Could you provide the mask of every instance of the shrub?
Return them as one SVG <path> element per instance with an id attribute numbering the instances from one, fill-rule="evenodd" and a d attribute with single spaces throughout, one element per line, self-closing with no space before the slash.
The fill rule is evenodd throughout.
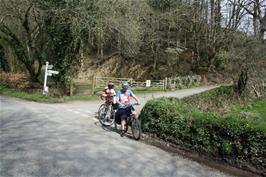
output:
<path id="1" fill-rule="evenodd" d="M 197 110 L 189 105 L 185 104 L 178 100 L 173 98 L 163 98 L 149 101 L 142 110 L 140 116 L 143 126 L 143 131 L 155 134 L 160 138 L 185 147 L 198 152 L 208 155 L 218 157 L 222 159 L 228 159 L 232 164 L 243 163 L 248 163 L 264 171 L 266 170 L 265 162 L 266 150 L 266 130 L 257 126 L 251 119 L 244 119 L 232 114 L 224 117 L 218 114 L 211 112 L 201 112 Z"/>
<path id="2" fill-rule="evenodd" d="M 229 59 L 229 55 L 227 51 L 221 50 L 223 51 L 219 51 L 219 52 L 215 58 L 216 59 L 214 64 L 217 69 L 223 70 L 227 67 Z"/>

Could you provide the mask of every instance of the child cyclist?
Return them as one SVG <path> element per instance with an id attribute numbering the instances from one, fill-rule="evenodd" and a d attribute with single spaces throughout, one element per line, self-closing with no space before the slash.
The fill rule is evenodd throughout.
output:
<path id="1" fill-rule="evenodd" d="M 111 81 L 109 81 L 107 86 L 105 87 L 103 92 L 102 95 L 105 99 L 106 102 L 115 104 L 116 102 L 116 93 L 114 89 L 114 83 Z"/>

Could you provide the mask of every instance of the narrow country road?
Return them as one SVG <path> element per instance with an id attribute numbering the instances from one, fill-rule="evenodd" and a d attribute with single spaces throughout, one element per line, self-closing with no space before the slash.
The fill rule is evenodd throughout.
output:
<path id="1" fill-rule="evenodd" d="M 118 133 L 106 130 L 102 128 L 95 117 L 95 113 L 101 103 L 100 101 L 80 102 L 73 102 L 57 104 L 49 104 L 32 102 L 4 96 L 0 96 L 1 103 L 0 108 L 0 176 L 6 177 L 13 176 L 71 176 L 75 177 L 82 176 L 137 176 L 171 176 L 194 177 L 224 177 L 228 175 L 199 163 L 190 160 L 180 156 L 170 154 L 160 149 L 125 137 L 121 138 Z M 200 87 L 198 88 L 188 89 L 172 92 L 140 95 L 142 106 L 148 100 L 154 97 L 167 96 L 184 97 L 210 89 L 215 87 Z"/>

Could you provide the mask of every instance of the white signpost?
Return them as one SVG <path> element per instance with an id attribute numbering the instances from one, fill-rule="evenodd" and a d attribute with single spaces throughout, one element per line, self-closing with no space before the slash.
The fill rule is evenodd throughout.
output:
<path id="1" fill-rule="evenodd" d="M 48 69 L 52 69 L 53 67 L 53 65 L 48 65 Z M 42 70 L 45 70 L 46 69 L 46 65 L 43 65 L 42 68 Z"/>
<path id="2" fill-rule="evenodd" d="M 146 80 L 146 87 L 151 87 L 151 80 Z"/>
<path id="3" fill-rule="evenodd" d="M 59 74 L 59 72 L 57 71 L 52 70 L 48 70 L 48 75 L 51 74 L 49 75 L 55 74 Z"/>
<path id="4" fill-rule="evenodd" d="M 47 76 L 52 76 L 54 74 L 59 74 L 59 72 L 57 71 L 51 70 L 53 67 L 53 65 L 49 65 L 49 62 L 46 62 L 46 65 L 41 68 L 45 69 L 44 82 L 43 95 L 47 96 L 49 92 L 47 84 Z"/>

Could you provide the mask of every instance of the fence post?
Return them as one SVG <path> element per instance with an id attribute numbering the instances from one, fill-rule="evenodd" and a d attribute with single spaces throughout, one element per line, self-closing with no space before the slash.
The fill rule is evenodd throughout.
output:
<path id="1" fill-rule="evenodd" d="M 130 86 L 132 86 L 133 80 L 134 79 L 130 78 Z"/>
<path id="2" fill-rule="evenodd" d="M 169 78 L 167 78 L 167 82 L 169 83 L 167 83 L 170 90 L 172 90 L 172 84 L 173 78 L 171 77 Z"/>
<path id="3" fill-rule="evenodd" d="M 168 85 L 167 81 L 168 83 L 168 78 L 166 77 L 164 81 L 164 90 L 167 90 L 167 83 Z"/>
<path id="4" fill-rule="evenodd" d="M 70 86 L 70 96 L 73 96 L 73 81 L 71 79 Z"/>
<path id="5" fill-rule="evenodd" d="M 95 74 L 92 78 L 92 90 L 91 88 L 92 92 L 91 94 L 94 95 L 96 84 L 96 78 Z"/>

